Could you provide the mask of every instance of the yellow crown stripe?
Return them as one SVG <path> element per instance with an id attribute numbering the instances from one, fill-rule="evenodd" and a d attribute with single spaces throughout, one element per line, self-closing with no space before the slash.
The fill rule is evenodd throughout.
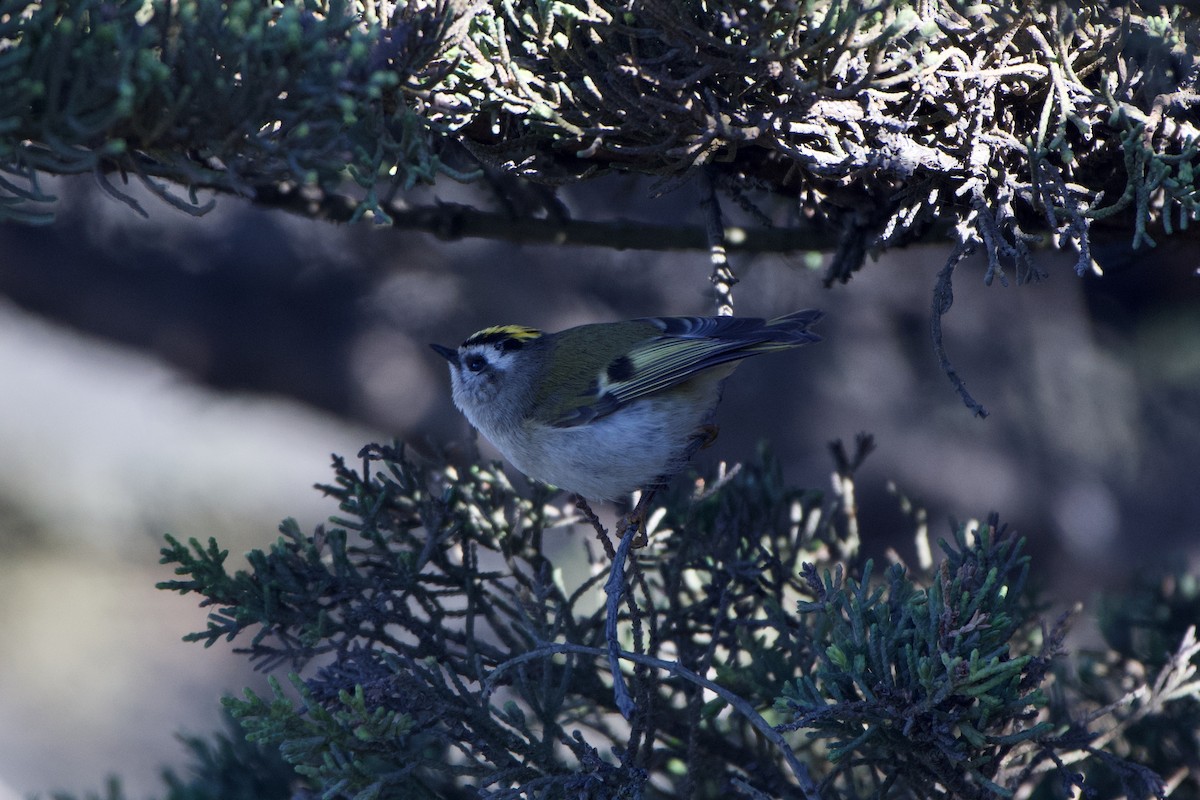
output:
<path id="1" fill-rule="evenodd" d="M 515 325 L 501 325 L 486 328 L 474 333 L 464 341 L 464 345 L 491 343 L 509 339 L 521 341 L 527 341 L 543 336 L 542 331 L 530 327 Z"/>

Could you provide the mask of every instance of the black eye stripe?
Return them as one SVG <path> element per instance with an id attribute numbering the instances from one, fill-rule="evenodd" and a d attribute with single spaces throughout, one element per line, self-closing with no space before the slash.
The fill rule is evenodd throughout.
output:
<path id="1" fill-rule="evenodd" d="M 481 354 L 473 353 L 464 357 L 462 360 L 463 365 L 469 370 L 473 372 L 478 372 L 484 369 L 487 365 L 487 361 Z"/>

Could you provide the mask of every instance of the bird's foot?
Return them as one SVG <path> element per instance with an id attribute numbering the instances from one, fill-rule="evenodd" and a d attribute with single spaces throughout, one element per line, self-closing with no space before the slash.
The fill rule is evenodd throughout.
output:
<path id="1" fill-rule="evenodd" d="M 648 533 L 646 528 L 649 507 L 660 486 L 654 485 L 644 489 L 637 503 L 633 509 L 621 517 L 616 526 L 616 533 L 618 537 L 623 539 L 626 535 L 631 533 L 636 537 L 630 547 L 637 548 L 644 547 L 648 542 Z"/>

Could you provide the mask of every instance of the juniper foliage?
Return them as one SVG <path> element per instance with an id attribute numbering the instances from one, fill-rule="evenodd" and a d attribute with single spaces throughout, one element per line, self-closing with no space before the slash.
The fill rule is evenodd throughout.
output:
<path id="1" fill-rule="evenodd" d="M 416 464 L 401 449 L 365 448 L 359 470 L 335 458 L 336 481 L 321 488 L 339 501 L 342 515 L 309 536 L 287 521 L 271 551 L 250 553 L 250 570 L 230 574 L 219 546 L 170 540 L 162 555 L 181 577 L 161 587 L 200 595 L 211 610 L 208 628 L 187 637 L 207 645 L 231 639 L 262 669 L 292 671 L 269 692 L 226 700 L 250 740 L 279 751 L 308 793 L 347 798 L 765 798 L 1004 797 L 1076 784 L 1099 794 L 1116 770 L 1126 797 L 1160 796 L 1163 784 L 1151 770 L 1122 759 L 1119 734 L 1099 745 L 1092 718 L 1072 715 L 1080 696 L 1072 683 L 1053 670 L 1066 625 L 1040 631 L 1026 582 L 1028 563 L 1020 541 L 994 519 L 973 533 L 958 525 L 940 567 L 927 574 L 893 563 L 880 581 L 854 550 L 851 493 L 828 495 L 786 487 L 770 456 L 706 482 L 676 486 L 651 518 L 649 544 L 629 560 L 616 642 L 608 637 L 602 590 L 610 555 L 595 551 L 587 574 L 570 578 L 547 551 L 587 546 L 559 528 L 569 522 L 543 486 L 518 493 L 496 466 L 459 469 Z M 635 709 L 627 721 L 618 712 L 606 654 L 617 647 Z M 1163 708 L 1196 694 L 1184 681 Z"/>
<path id="2" fill-rule="evenodd" d="M 0 218 L 48 220 L 54 198 L 41 185 L 40 175 L 93 173 L 109 193 L 137 205 L 112 177 L 133 178 L 178 207 L 203 212 L 199 188 L 239 194 L 314 216 L 387 220 L 410 211 L 399 194 L 437 178 L 521 177 L 555 188 L 613 171 L 658 176 L 664 191 L 691 177 L 698 166 L 762 222 L 766 195 L 789 200 L 788 225 L 818 225 L 838 242 L 827 280 L 846 280 L 872 252 L 950 230 L 959 246 L 988 256 L 988 280 L 1035 277 L 1032 250 L 1040 240 L 1077 249 L 1080 272 L 1092 266 L 1091 228 L 1115 223 L 1137 247 L 1195 220 L 1200 21 L 1191 5 L 1087 0 L 1047 4 L 952 0 L 685 2 L 669 0 L 236 0 L 0 0 Z M 461 221 L 431 210 L 417 223 L 446 236 L 463 229 Z M 564 205 L 547 198 L 538 209 L 552 223 L 565 217 Z M 515 192 L 500 192 L 517 217 L 526 210 Z M 606 242 L 618 246 L 623 230 L 614 227 Z"/>
<path id="3" fill-rule="evenodd" d="M 898 563 L 889 567 L 880 586 L 872 582 L 869 562 L 861 579 L 844 579 L 841 570 L 819 576 L 811 564 L 804 572 L 814 601 L 800 603 L 799 609 L 824 649 L 817 652 L 816 662 L 787 687 L 779 704 L 794 714 L 788 727 L 811 730 L 813 736 L 828 739 L 827 752 L 833 767 L 830 779 L 870 764 L 866 777 L 878 784 L 877 794 L 887 797 L 894 786 L 915 797 L 1004 797 L 1014 775 L 1039 754 L 1037 744 L 1053 726 L 1036 718 L 1045 703 L 1042 687 L 1051 659 L 1059 649 L 1061 630 L 1033 649 L 1028 630 L 1034 619 L 1025 590 L 1029 560 L 1020 553 L 1023 541 L 1012 536 L 992 518 L 973 543 L 959 526 L 934 579 L 925 586 L 916 585 Z"/>
<path id="4" fill-rule="evenodd" d="M 165 789 L 162 797 L 166 800 L 292 800 L 300 800 L 302 796 L 295 793 L 295 772 L 275 748 L 249 742 L 238 724 L 226 715 L 227 730 L 214 733 L 208 736 L 182 734 L 179 738 L 187 750 L 189 763 L 184 770 L 165 769 L 162 773 Z M 130 800 L 119 778 L 114 776 L 109 779 L 102 791 L 88 793 L 82 800 Z M 71 794 L 56 792 L 51 795 L 52 800 L 75 800 Z"/>
<path id="5" fill-rule="evenodd" d="M 1127 590 L 1102 597 L 1097 617 L 1109 650 L 1081 652 L 1070 680 L 1080 687 L 1081 703 L 1093 708 L 1092 716 L 1104 716 L 1114 743 L 1105 746 L 1167 777 L 1173 797 L 1200 798 L 1200 646 L 1196 639 L 1196 627 L 1200 617 L 1200 584 L 1194 574 L 1180 572 L 1159 577 L 1139 576 Z M 1116 790 L 1125 774 L 1099 759 L 1088 776 L 1091 783 Z"/>

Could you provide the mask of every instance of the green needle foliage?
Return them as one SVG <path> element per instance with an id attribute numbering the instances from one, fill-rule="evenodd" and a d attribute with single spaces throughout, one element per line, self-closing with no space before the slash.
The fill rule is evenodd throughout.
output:
<path id="1" fill-rule="evenodd" d="M 544 486 L 519 494 L 496 466 L 457 469 L 417 464 L 400 449 L 370 446 L 358 470 L 335 458 L 336 483 L 321 488 L 341 502 L 341 516 L 309 535 L 287 521 L 272 549 L 249 554 L 250 570 L 230 573 L 219 545 L 169 540 L 162 557 L 180 576 L 160 587 L 199 595 L 211 611 L 207 629 L 187 637 L 209 645 L 228 638 L 263 670 L 292 670 L 265 695 L 252 692 L 225 702 L 252 742 L 281 755 L 304 793 L 330 798 L 886 798 L 1058 796 L 1073 786 L 1095 797 L 1160 797 L 1164 786 L 1153 770 L 1132 761 L 1118 702 L 1097 712 L 1092 690 L 1058 663 L 1065 624 L 1042 630 L 1026 582 L 1029 564 L 1020 540 L 993 519 L 981 526 L 956 526 L 940 566 L 926 574 L 893 563 L 881 576 L 856 554 L 852 492 L 830 496 L 786 487 L 769 455 L 709 482 L 701 481 L 666 492 L 650 519 L 649 543 L 629 558 L 621 600 L 606 611 L 604 584 L 614 547 L 604 533 L 597 548 L 557 529 L 569 522 Z M 1195 724 L 1197 686 L 1187 680 L 1194 650 L 1175 654 L 1173 680 L 1141 718 L 1175 712 Z M 571 579 L 546 552 L 549 546 L 588 551 L 591 571 Z M 609 658 L 616 654 L 634 708 L 626 720 L 618 711 Z"/>

